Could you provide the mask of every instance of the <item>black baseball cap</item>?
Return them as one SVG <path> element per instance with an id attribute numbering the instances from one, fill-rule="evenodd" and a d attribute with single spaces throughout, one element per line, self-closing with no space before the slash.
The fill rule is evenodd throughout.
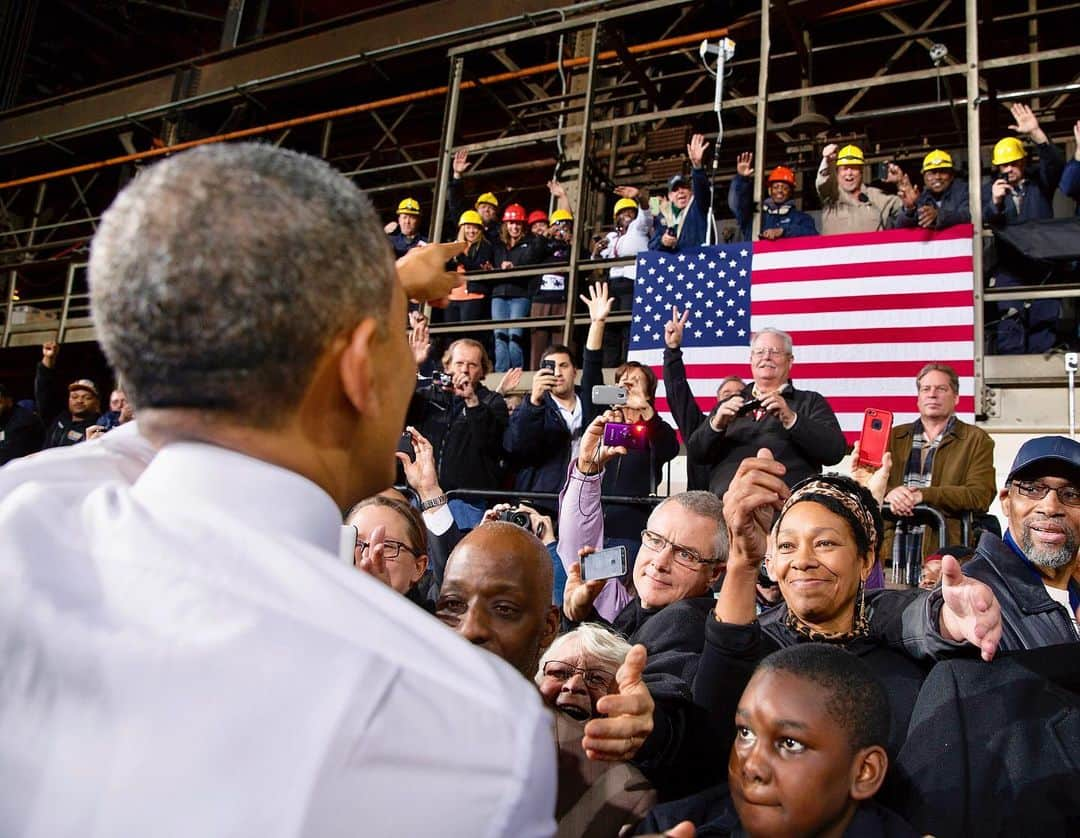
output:
<path id="1" fill-rule="evenodd" d="M 679 188 L 690 188 L 691 184 L 684 174 L 676 174 L 671 177 L 668 182 L 668 192 L 674 191 Z"/>
<path id="2" fill-rule="evenodd" d="M 1058 465 L 1080 476 L 1080 442 L 1061 436 L 1046 436 L 1032 439 L 1023 444 L 1012 464 L 1006 483 L 1012 481 L 1019 472 L 1026 471 L 1037 465 Z"/>

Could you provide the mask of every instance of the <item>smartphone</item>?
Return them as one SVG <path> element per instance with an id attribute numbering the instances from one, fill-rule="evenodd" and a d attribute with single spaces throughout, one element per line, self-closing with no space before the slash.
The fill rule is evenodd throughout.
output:
<path id="1" fill-rule="evenodd" d="M 555 372 L 555 361 L 552 359 L 545 359 L 541 361 L 540 366 L 541 369 L 546 369 L 550 371 L 554 374 Z"/>
<path id="2" fill-rule="evenodd" d="M 863 425 L 859 443 L 859 464 L 875 468 L 881 467 L 883 454 L 888 450 L 893 420 L 893 415 L 890 411 L 871 408 L 867 408 L 865 412 Z"/>
<path id="3" fill-rule="evenodd" d="M 415 462 L 416 457 L 410 432 L 406 430 L 402 434 L 398 442 L 396 451 L 406 453 L 409 457 L 411 462 Z"/>
<path id="4" fill-rule="evenodd" d="M 346 564 L 351 565 L 355 564 L 355 553 L 357 534 L 357 530 L 355 526 L 346 524 L 341 526 L 340 530 L 338 554 L 340 560 Z"/>
<path id="5" fill-rule="evenodd" d="M 628 396 L 626 389 L 618 386 L 600 385 L 595 385 L 592 389 L 592 400 L 594 404 L 607 405 L 626 405 Z"/>
<path id="6" fill-rule="evenodd" d="M 581 558 L 581 572 L 583 581 L 588 581 L 620 577 L 625 575 L 627 571 L 627 554 L 625 546 L 618 546 L 597 551 Z"/>
<path id="7" fill-rule="evenodd" d="M 608 447 L 621 446 L 628 450 L 646 450 L 648 446 L 647 426 L 638 422 L 633 424 L 609 422 L 604 427 L 603 444 Z"/>

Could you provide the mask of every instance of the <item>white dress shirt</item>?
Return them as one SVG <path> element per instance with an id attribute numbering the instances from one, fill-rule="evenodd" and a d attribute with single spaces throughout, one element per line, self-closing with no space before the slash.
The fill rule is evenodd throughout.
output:
<path id="1" fill-rule="evenodd" d="M 91 448 L 117 431 L 66 451 L 84 450 L 74 481 L 57 473 L 58 458 L 22 464 L 19 485 L 0 482 L 0 836 L 63 836 L 540 836 L 554 834 L 555 762 L 551 723 L 534 686 L 497 657 L 471 646 L 391 589 L 335 560 L 341 514 L 325 491 L 293 472 L 215 446 L 177 442 L 162 449 L 133 484 Z"/>

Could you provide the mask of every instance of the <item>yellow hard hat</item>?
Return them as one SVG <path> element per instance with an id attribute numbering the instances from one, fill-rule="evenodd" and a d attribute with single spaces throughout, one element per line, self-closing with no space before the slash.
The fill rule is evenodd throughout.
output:
<path id="1" fill-rule="evenodd" d="M 617 201 L 614 207 L 613 215 L 616 219 L 621 211 L 627 209 L 639 209 L 636 200 L 629 198 L 622 198 Z"/>
<path id="2" fill-rule="evenodd" d="M 951 156 L 946 152 L 942 150 L 933 150 L 924 157 L 921 172 L 924 173 L 929 171 L 947 169 L 953 169 L 954 165 Z"/>
<path id="3" fill-rule="evenodd" d="M 572 222 L 574 217 L 570 211 L 563 209 L 557 209 L 551 213 L 550 220 L 552 224 L 565 221 Z"/>
<path id="4" fill-rule="evenodd" d="M 864 156 L 862 150 L 854 145 L 847 145 L 839 151 L 837 159 L 837 165 L 856 165 L 860 166 L 865 164 Z"/>
<path id="5" fill-rule="evenodd" d="M 397 208 L 397 214 L 399 215 L 403 214 L 419 216 L 421 211 L 419 202 L 412 198 L 404 198 L 399 204 Z"/>
<path id="6" fill-rule="evenodd" d="M 472 224 L 481 227 L 485 226 L 483 220 L 478 212 L 474 210 L 467 210 L 461 214 L 458 223 L 459 227 L 465 224 Z"/>
<path id="7" fill-rule="evenodd" d="M 1006 137 L 998 142 L 994 147 L 992 161 L 992 165 L 1000 165 L 1021 160 L 1027 156 L 1021 141 L 1014 137 Z"/>
<path id="8" fill-rule="evenodd" d="M 476 201 L 477 208 L 480 204 L 485 203 L 489 204 L 495 207 L 499 207 L 499 203 L 494 194 L 489 192 L 486 192 L 479 196 L 479 197 Z"/>

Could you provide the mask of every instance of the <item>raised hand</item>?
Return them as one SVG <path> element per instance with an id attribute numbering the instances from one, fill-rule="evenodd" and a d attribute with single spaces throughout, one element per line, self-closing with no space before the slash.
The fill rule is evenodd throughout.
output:
<path id="1" fill-rule="evenodd" d="M 604 426 L 610 422 L 621 422 L 623 417 L 617 410 L 608 410 L 593 420 L 586 428 L 582 435 L 579 446 L 578 469 L 582 474 L 595 474 L 602 470 L 611 459 L 627 454 L 627 449 L 622 446 L 607 446 L 603 444 Z"/>
<path id="2" fill-rule="evenodd" d="M 589 296 L 579 295 L 579 299 L 588 307 L 591 322 L 597 322 L 605 321 L 612 309 L 614 298 L 609 296 L 607 282 L 600 282 L 589 286 L 588 291 Z"/>
<path id="3" fill-rule="evenodd" d="M 533 405 L 537 407 L 543 405 L 544 395 L 553 388 L 556 378 L 554 372 L 544 366 L 533 374 L 532 384 L 530 396 L 530 400 Z"/>
<path id="4" fill-rule="evenodd" d="M 517 386 L 522 376 L 522 368 L 515 367 L 506 371 L 500 380 L 496 390 L 500 395 L 504 395 L 509 392 L 513 391 Z"/>
<path id="5" fill-rule="evenodd" d="M 966 641 L 979 648 L 984 661 L 993 660 L 1002 634 L 1001 609 L 996 597 L 990 587 L 975 579 L 963 575 L 958 561 L 951 554 L 942 557 L 941 586 L 943 604 L 940 614 L 940 630 L 943 637 L 954 642 Z"/>
<path id="6" fill-rule="evenodd" d="M 582 580 L 580 563 L 573 563 L 568 570 L 564 594 L 563 610 L 567 618 L 574 622 L 580 622 L 587 619 L 591 613 L 593 604 L 608 580 L 594 580 L 586 582 Z M 584 547 L 579 553 L 579 558 L 590 554 L 596 550 L 591 547 Z"/>
<path id="7" fill-rule="evenodd" d="M 637 187 L 631 186 L 619 186 L 614 189 L 615 194 L 622 198 L 627 198 L 637 200 L 642 191 Z"/>
<path id="8" fill-rule="evenodd" d="M 586 723 L 582 745 L 589 759 L 605 761 L 625 761 L 634 757 L 652 731 L 655 705 L 648 688 L 642 680 L 642 675 L 647 659 L 646 648 L 640 644 L 633 646 L 616 674 L 617 694 L 604 696 L 597 701 L 595 709 L 606 718 L 595 718 Z"/>
<path id="9" fill-rule="evenodd" d="M 671 349 L 678 349 L 681 345 L 685 328 L 690 316 L 690 309 L 688 308 L 681 313 L 676 306 L 672 306 L 671 318 L 665 325 L 664 337 L 666 346 Z"/>
<path id="10" fill-rule="evenodd" d="M 406 452 L 396 452 L 395 456 L 401 462 L 407 483 L 423 501 L 440 496 L 443 492 L 439 485 L 432 444 L 418 431 L 410 426 L 405 429 L 410 436 L 415 456 L 412 460 Z"/>
<path id="11" fill-rule="evenodd" d="M 427 359 L 431 345 L 429 334 L 427 318 L 419 311 L 410 311 L 409 318 L 411 328 L 408 335 L 409 342 L 415 362 L 418 367 Z"/>
<path id="12" fill-rule="evenodd" d="M 46 367 L 51 368 L 55 366 L 59 350 L 59 344 L 54 341 L 47 341 L 42 346 L 42 364 Z"/>
<path id="13" fill-rule="evenodd" d="M 885 499 L 888 481 L 892 465 L 891 453 L 887 451 L 883 454 L 881 466 L 876 469 L 867 464 L 860 463 L 860 443 L 858 439 L 854 444 L 851 459 L 851 475 L 856 482 L 870 490 L 880 506 Z"/>
<path id="14" fill-rule="evenodd" d="M 753 165 L 753 152 L 743 152 L 738 155 L 737 160 L 737 165 L 736 170 L 739 175 L 746 177 L 752 177 L 754 172 Z"/>
<path id="15" fill-rule="evenodd" d="M 830 163 L 834 163 L 837 157 L 839 148 L 837 144 L 833 143 L 830 143 L 823 148 L 822 153 L 822 158 Z"/>
<path id="16" fill-rule="evenodd" d="M 766 555 L 768 534 L 775 512 L 779 510 L 791 492 L 782 479 L 787 468 L 774 458 L 770 450 L 762 447 L 756 457 L 744 459 L 740 464 L 723 497 L 724 516 L 731 536 L 731 551 L 729 556 L 728 571 L 732 570 L 737 557 L 752 565 L 755 573 L 759 562 Z"/>
<path id="17" fill-rule="evenodd" d="M 460 178 L 469 166 L 468 159 L 468 151 L 464 149 L 459 149 L 454 155 L 452 161 L 452 169 L 454 178 Z"/>
<path id="18" fill-rule="evenodd" d="M 1036 139 L 1035 134 L 1041 134 L 1045 137 L 1040 128 L 1038 120 L 1031 108 L 1027 105 L 1016 102 L 1009 107 L 1014 123 L 1009 125 L 1010 130 L 1027 135 L 1037 142 L 1045 142 L 1045 139 Z"/>
<path id="19" fill-rule="evenodd" d="M 553 179 L 548 182 L 547 186 L 551 195 L 557 198 L 567 198 L 567 194 L 564 186 L 559 182 Z"/>
<path id="20" fill-rule="evenodd" d="M 687 153 L 693 167 L 697 169 L 702 168 L 703 155 L 711 143 L 704 140 L 704 135 L 700 134 L 694 134 L 691 138 L 690 142 L 687 147 Z"/>

